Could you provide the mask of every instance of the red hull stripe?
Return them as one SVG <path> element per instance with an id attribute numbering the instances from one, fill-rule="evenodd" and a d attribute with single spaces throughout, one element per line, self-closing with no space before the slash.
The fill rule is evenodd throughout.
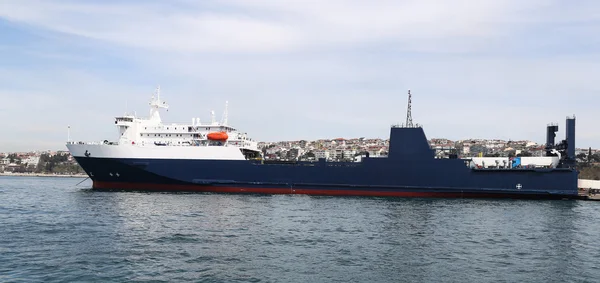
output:
<path id="1" fill-rule="evenodd" d="M 274 188 L 241 187 L 219 186 L 213 186 L 186 184 L 168 184 L 134 183 L 105 182 L 93 181 L 93 189 L 131 190 L 152 191 L 186 191 L 205 192 L 228 193 L 245 193 L 268 194 L 301 194 L 314 195 L 337 196 L 364 196 L 387 197 L 422 197 L 445 198 L 533 198 L 537 199 L 558 198 L 562 196 L 552 195 L 532 195 L 501 193 L 447 192 L 430 192 L 408 191 L 381 191 L 371 190 L 307 189 Z"/>

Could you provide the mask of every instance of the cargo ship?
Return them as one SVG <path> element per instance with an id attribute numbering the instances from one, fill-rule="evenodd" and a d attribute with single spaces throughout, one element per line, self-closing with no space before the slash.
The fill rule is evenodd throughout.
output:
<path id="1" fill-rule="evenodd" d="M 164 124 L 159 113 L 169 105 L 160 99 L 160 89 L 157 89 L 150 102 L 150 117 L 142 118 L 126 114 L 115 118 L 114 122 L 118 130 L 118 141 L 86 142 L 67 141 L 66 147 L 92 180 L 94 189 L 158 191 L 185 191 L 227 193 L 296 194 L 339 196 L 480 198 L 578 199 L 578 172 L 575 167 L 575 117 L 566 117 L 566 139 L 555 145 L 555 137 L 559 127 L 555 124 L 547 126 L 547 136 L 544 156 L 531 158 L 521 157 L 475 157 L 461 158 L 455 154 L 437 159 L 421 125 L 412 124 L 410 91 L 406 124 L 390 126 L 388 156 L 376 157 L 365 154 L 352 161 L 329 161 L 322 159 L 311 161 L 272 161 L 263 159 L 257 142 L 228 123 L 227 102 L 221 121 L 216 121 L 213 110 L 210 122 L 202 123 L 198 117 L 186 124 Z"/>

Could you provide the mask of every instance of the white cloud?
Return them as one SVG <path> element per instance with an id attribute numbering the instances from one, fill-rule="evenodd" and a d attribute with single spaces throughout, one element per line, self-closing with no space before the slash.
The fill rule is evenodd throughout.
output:
<path id="1" fill-rule="evenodd" d="M 383 1 L 240 1 L 234 0 L 221 2 L 203 1 L 190 1 L 182 7 L 175 2 L 118 3 L 102 4 L 91 2 L 22 0 L 18 1 L 7 1 L 0 3 L 0 16 L 13 21 L 40 27 L 55 31 L 134 47 L 168 51 L 193 52 L 269 52 L 296 51 L 306 48 L 328 47 L 346 44 L 365 44 L 381 42 L 403 42 L 397 47 L 401 50 L 432 50 L 448 50 L 454 48 L 469 50 L 475 45 L 482 45 L 491 38 L 504 35 L 519 28 L 524 18 L 548 1 L 532 0 L 524 2 L 515 0 L 481 1 L 443 1 L 437 0 Z M 221 9 L 205 9 L 217 3 L 221 5 Z M 434 40 L 441 40 L 442 45 L 435 46 Z"/>
<path id="2" fill-rule="evenodd" d="M 20 129 L 51 129 L 42 137 L 62 148 L 64 124 L 73 123 L 75 138 L 99 140 L 112 135 L 112 116 L 120 114 L 126 106 L 144 115 L 147 98 L 158 82 L 173 109 L 163 118 L 169 121 L 187 122 L 191 116 L 206 120 L 210 109 L 220 111 L 225 100 L 230 100 L 230 121 L 260 140 L 270 140 L 348 136 L 372 136 L 387 137 L 389 124 L 403 121 L 405 114 L 407 88 L 415 94 L 413 109 L 415 120 L 425 125 L 428 136 L 455 138 L 478 137 L 525 138 L 543 141 L 545 123 L 552 122 L 563 124 L 564 115 L 577 114 L 579 144 L 600 147 L 600 137 L 594 122 L 598 120 L 595 105 L 600 102 L 596 80 L 600 73 L 598 54 L 592 54 L 600 45 L 593 35 L 598 33 L 599 5 L 591 1 L 571 3 L 567 7 L 556 1 L 531 0 L 465 1 L 262 1 L 186 1 L 101 2 L 20 0 L 0 1 L 0 17 L 13 23 L 12 27 L 42 42 L 23 45 L 0 40 L 3 52 L 28 62 L 28 66 L 5 66 L 0 71 L 0 97 L 16 107 L 3 106 L 0 115 L 4 119 L 27 111 L 33 115 L 14 125 Z M 11 133 L 33 146 L 39 137 L 20 131 Z"/>

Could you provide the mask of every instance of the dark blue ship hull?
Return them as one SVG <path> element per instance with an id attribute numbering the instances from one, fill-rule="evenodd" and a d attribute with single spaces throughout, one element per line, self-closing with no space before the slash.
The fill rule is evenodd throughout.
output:
<path id="1" fill-rule="evenodd" d="M 394 166 L 384 159 L 368 159 L 362 163 L 307 163 L 267 165 L 245 161 L 159 160 L 84 158 L 76 158 L 94 181 L 94 188 L 104 189 L 160 190 L 251 193 L 381 196 L 460 197 L 566 198 L 577 196 L 577 173 L 568 169 L 542 170 L 508 169 L 490 170 L 473 170 L 465 167 L 461 160 L 435 160 L 437 164 L 406 164 L 407 166 Z"/>
<path id="2" fill-rule="evenodd" d="M 75 157 L 93 181 L 95 189 L 225 192 L 236 193 L 297 194 L 330 195 L 378 196 L 423 197 L 499 197 L 549 199 L 578 198 L 577 178 L 578 174 L 576 170 L 568 168 L 536 169 L 470 169 L 462 159 L 435 159 L 421 128 L 391 128 L 389 158 L 366 158 L 361 162 L 323 162 L 265 163 L 260 161 L 242 160 L 189 160 L 167 159 L 144 159 Z"/>

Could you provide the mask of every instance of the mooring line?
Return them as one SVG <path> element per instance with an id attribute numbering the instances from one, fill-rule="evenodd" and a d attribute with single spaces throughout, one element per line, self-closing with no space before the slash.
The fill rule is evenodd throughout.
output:
<path id="1" fill-rule="evenodd" d="M 89 177 L 86 178 L 74 186 L 77 186 L 85 181 L 89 179 Z"/>

